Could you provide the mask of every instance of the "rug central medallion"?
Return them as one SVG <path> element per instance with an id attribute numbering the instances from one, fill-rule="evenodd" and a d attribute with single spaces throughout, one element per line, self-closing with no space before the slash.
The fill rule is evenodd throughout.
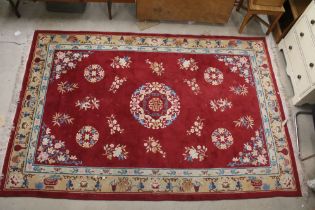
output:
<path id="1" fill-rule="evenodd" d="M 130 104 L 130 110 L 136 120 L 142 125 L 147 128 L 156 129 L 164 128 L 170 125 L 176 119 L 180 112 L 180 100 L 174 91 L 168 86 L 162 83 L 155 82 L 151 83 L 147 83 L 139 88 L 132 94 Z"/>

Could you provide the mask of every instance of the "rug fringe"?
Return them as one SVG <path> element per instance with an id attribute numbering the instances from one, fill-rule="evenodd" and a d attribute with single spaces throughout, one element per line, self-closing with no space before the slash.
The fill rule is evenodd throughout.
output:
<path id="1" fill-rule="evenodd" d="M 23 46 L 22 49 L 22 55 L 16 76 L 13 94 L 12 95 L 10 104 L 9 109 L 5 117 L 4 118 L 4 124 L 0 129 L 0 166 L 2 172 L 5 157 L 10 136 L 11 132 L 14 128 L 13 122 L 18 104 L 20 102 L 19 99 L 21 89 L 25 72 L 28 55 L 27 52 L 31 51 L 30 50 L 31 44 L 31 40 L 29 35 L 26 35 L 26 42 L 24 43 L 18 44 Z M 2 174 L 1 173 L 1 177 L 0 180 L 2 178 Z"/>
<path id="2" fill-rule="evenodd" d="M 290 137 L 291 137 L 295 160 L 297 166 L 298 174 L 300 182 L 302 195 L 303 197 L 307 197 L 308 195 L 308 190 L 306 186 L 306 182 L 307 182 L 300 159 L 298 158 L 299 156 L 297 146 L 295 142 L 296 142 L 296 138 L 294 120 L 294 109 L 295 109 L 287 92 L 285 86 L 280 78 L 281 78 L 281 74 L 285 73 L 286 74 L 285 70 L 280 68 L 280 65 L 278 61 L 281 59 L 279 56 L 278 48 L 272 36 L 273 35 L 270 35 L 266 37 L 266 38 L 268 49 L 270 55 L 275 77 L 277 83 L 282 104 L 283 109 L 285 114 L 285 119 L 283 125 L 287 125 Z"/>

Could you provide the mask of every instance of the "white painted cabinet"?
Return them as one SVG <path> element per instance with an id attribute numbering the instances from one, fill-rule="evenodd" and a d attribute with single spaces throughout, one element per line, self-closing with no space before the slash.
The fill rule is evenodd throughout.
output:
<path id="1" fill-rule="evenodd" d="M 288 75 L 290 76 L 294 91 L 294 96 L 292 99 L 294 105 L 300 105 L 308 103 L 311 104 L 315 104 L 315 1 L 312 1 L 310 4 L 288 33 L 281 41 L 278 45 L 279 49 L 283 51 L 287 66 L 286 69 Z"/>

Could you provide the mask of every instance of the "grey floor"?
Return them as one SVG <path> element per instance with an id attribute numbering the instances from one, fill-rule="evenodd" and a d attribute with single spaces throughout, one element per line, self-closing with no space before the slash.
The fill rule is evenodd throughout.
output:
<path id="1" fill-rule="evenodd" d="M 46 12 L 44 3 L 24 2 L 21 6 L 22 19 L 17 19 L 11 11 L 7 1 L 0 0 L 0 119 L 0 164 L 5 152 L 8 135 L 15 109 L 17 93 L 20 88 L 32 37 L 34 30 L 39 29 L 99 31 L 115 31 L 157 33 L 190 34 L 219 35 L 232 35 L 239 36 L 238 31 L 243 15 L 234 11 L 228 23 L 225 26 L 189 23 L 174 23 L 164 22 L 143 31 L 139 29 L 135 16 L 135 7 L 131 5 L 113 4 L 113 20 L 109 21 L 107 17 L 107 9 L 105 4 L 89 4 L 84 14 L 70 14 Z M 307 209 L 315 209 L 315 194 L 306 188 L 306 180 L 315 178 L 315 158 L 303 162 L 297 161 L 303 192 L 303 197 L 295 198 L 279 198 L 214 201 L 190 202 L 142 202 L 112 201 L 87 201 L 55 199 L 27 198 L 0 198 L 0 210 L 17 209 L 77 209 L 138 209 L 213 209 L 257 209 L 284 209 L 288 210 Z M 295 144 L 293 120 L 294 113 L 300 109 L 292 106 L 289 98 L 293 95 L 289 80 L 285 73 L 285 63 L 270 35 L 268 39 L 272 60 L 285 110 L 291 136 Z M 303 153 L 307 155 L 315 151 L 315 135 L 311 118 L 302 116 L 299 120 Z M 252 20 L 241 36 L 264 36 L 264 29 L 256 22 Z"/>

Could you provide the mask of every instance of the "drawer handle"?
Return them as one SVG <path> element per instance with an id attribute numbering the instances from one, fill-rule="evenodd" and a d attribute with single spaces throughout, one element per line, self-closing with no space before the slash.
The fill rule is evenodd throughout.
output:
<path id="1" fill-rule="evenodd" d="M 314 25 L 315 24 L 315 20 L 311 20 L 311 24 Z"/>
<path id="2" fill-rule="evenodd" d="M 300 79 L 301 79 L 301 75 L 297 75 L 297 78 Z"/>
<path id="3" fill-rule="evenodd" d="M 292 46 L 289 46 L 289 50 L 292 50 Z"/>
<path id="4" fill-rule="evenodd" d="M 303 31 L 302 33 L 301 31 L 300 36 L 303 37 L 304 35 Z"/>
<path id="5" fill-rule="evenodd" d="M 312 69 L 314 67 L 314 63 L 310 63 L 309 65 Z"/>

